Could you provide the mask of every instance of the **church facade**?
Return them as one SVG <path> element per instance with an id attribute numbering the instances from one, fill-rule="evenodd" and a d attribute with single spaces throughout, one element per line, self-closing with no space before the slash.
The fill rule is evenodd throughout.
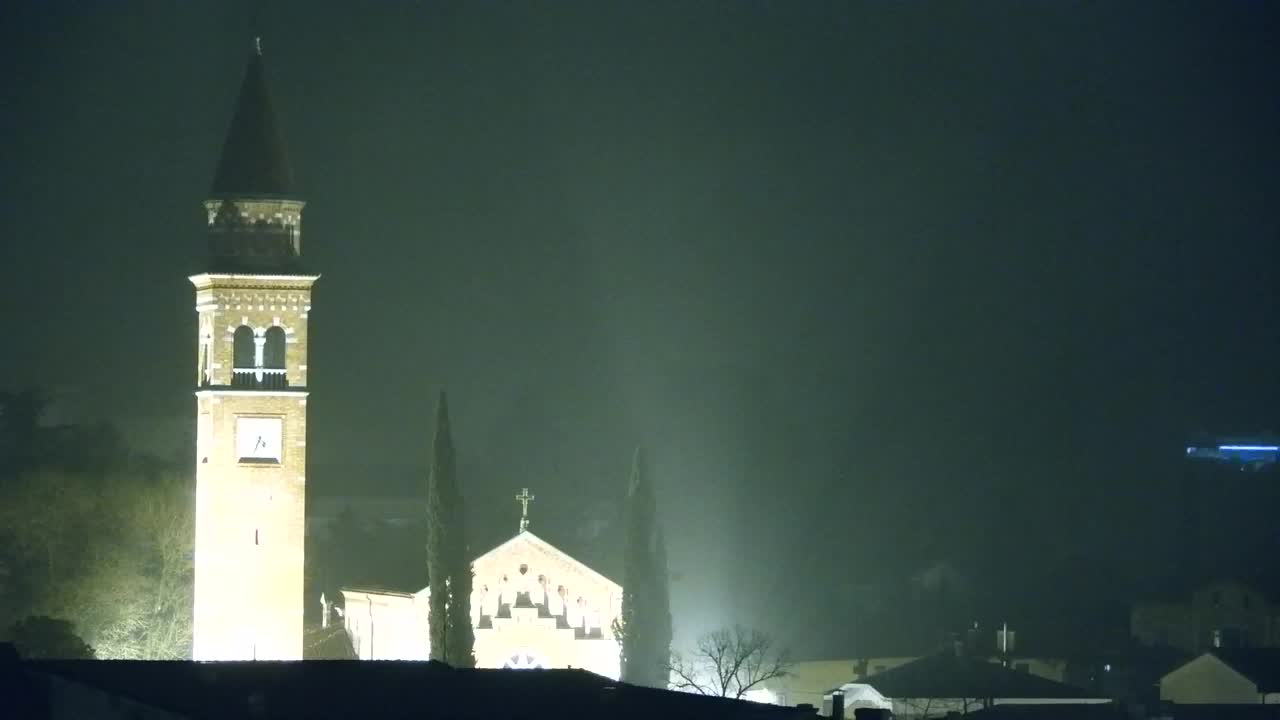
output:
<path id="1" fill-rule="evenodd" d="M 208 247 L 207 271 L 190 277 L 195 288 L 198 329 L 196 376 L 196 532 L 194 558 L 193 658 L 197 660 L 301 659 L 303 650 L 303 588 L 306 460 L 307 344 L 312 283 L 318 278 L 301 270 L 301 218 L 304 202 L 297 197 L 267 88 L 260 49 L 254 46 L 209 198 L 205 201 Z"/>
<path id="2" fill-rule="evenodd" d="M 621 611 L 622 587 L 527 530 L 523 521 L 519 534 L 475 559 L 471 615 L 475 636 L 474 653 L 477 667 L 526 669 L 541 668 L 581 668 L 616 680 L 619 675 L 619 645 L 611 630 Z M 428 659 L 430 652 L 428 633 L 428 588 L 409 593 L 349 588 L 343 590 L 345 627 L 357 657 L 369 660 Z"/>

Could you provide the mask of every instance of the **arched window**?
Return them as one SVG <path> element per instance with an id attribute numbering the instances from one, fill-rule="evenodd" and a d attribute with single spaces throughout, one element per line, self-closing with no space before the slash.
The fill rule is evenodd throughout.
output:
<path id="1" fill-rule="evenodd" d="M 282 369 L 286 368 L 285 357 L 286 340 L 284 330 L 276 325 L 266 331 L 265 335 L 264 358 L 263 368 L 274 369 Z"/>
<path id="2" fill-rule="evenodd" d="M 256 367 L 255 354 L 254 332 L 250 327 L 242 325 L 235 330 L 233 344 L 233 361 L 235 369 L 247 369 Z"/>

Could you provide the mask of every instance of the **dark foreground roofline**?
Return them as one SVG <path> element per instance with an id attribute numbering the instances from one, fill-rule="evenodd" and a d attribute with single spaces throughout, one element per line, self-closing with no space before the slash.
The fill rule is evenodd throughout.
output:
<path id="1" fill-rule="evenodd" d="M 639 687 L 615 681 L 581 670 L 469 670 L 452 668 L 436 662 L 329 661 L 209 663 L 122 661 L 29 661 L 0 659 L 0 679 L 9 687 L 25 688 L 49 706 L 86 717 L 113 702 L 181 718 L 305 718 L 320 720 L 357 717 L 402 718 L 442 717 L 471 719 L 599 717 L 611 720 L 666 718 L 742 718 L 746 720 L 810 720 L 814 711 Z"/>

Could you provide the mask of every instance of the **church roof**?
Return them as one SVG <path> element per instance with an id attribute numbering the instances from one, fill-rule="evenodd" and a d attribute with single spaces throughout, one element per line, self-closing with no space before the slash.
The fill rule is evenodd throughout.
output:
<path id="1" fill-rule="evenodd" d="M 501 544 L 476 558 L 476 563 L 519 543 L 528 543 L 546 553 L 559 556 L 578 568 L 582 573 L 596 579 L 600 582 L 620 588 L 619 584 L 561 550 L 528 530 L 522 530 L 514 536 Z"/>
<path id="2" fill-rule="evenodd" d="M 524 530 L 474 559 L 473 563 L 480 562 L 489 557 L 498 554 L 518 544 L 528 544 L 549 555 L 555 556 L 577 568 L 582 574 L 606 585 L 622 590 L 619 584 L 529 531 Z M 361 586 L 342 586 L 341 591 L 345 593 L 359 593 L 373 595 L 404 597 L 409 598 L 427 591 L 426 587 L 415 592 L 411 592 L 374 585 L 363 585 Z"/>
<path id="3" fill-rule="evenodd" d="M 251 55 L 246 69 L 234 115 L 224 143 L 222 155 L 216 172 L 211 191 L 214 196 L 288 196 L 295 192 L 292 173 L 266 81 L 263 59 L 257 43 Z"/>

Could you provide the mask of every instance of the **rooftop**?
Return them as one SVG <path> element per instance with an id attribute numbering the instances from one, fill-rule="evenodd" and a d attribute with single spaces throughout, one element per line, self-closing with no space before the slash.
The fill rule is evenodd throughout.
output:
<path id="1" fill-rule="evenodd" d="M 461 670 L 434 662 L 323 661 L 212 663 L 112 661 L 17 661 L 18 669 L 32 688 L 46 687 L 40 678 L 54 676 L 186 718 L 245 718 L 252 717 L 328 719 L 376 716 L 380 718 L 441 717 L 482 719 L 607 716 L 611 718 L 744 718 L 750 720 L 791 720 L 814 717 L 810 711 L 626 685 L 582 670 Z M 0 677 L 13 677 L 0 666 Z"/>
<path id="2" fill-rule="evenodd" d="M 915 660 L 885 671 L 868 676 L 860 681 L 873 687 L 884 696 L 894 698 L 996 698 L 1019 699 L 1088 699 L 1093 697 L 1081 689 L 1024 672 L 1012 670 L 990 661 L 949 652 L 944 652 Z"/>

